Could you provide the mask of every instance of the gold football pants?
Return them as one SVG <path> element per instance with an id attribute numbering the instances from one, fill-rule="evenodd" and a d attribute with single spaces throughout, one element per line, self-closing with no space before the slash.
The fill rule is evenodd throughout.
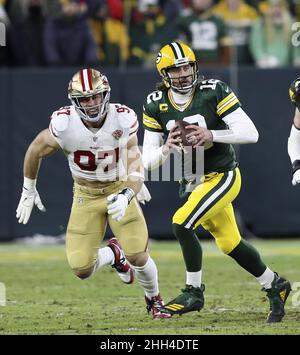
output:
<path id="1" fill-rule="evenodd" d="M 241 178 L 239 169 L 237 167 L 235 170 L 222 173 L 212 173 L 204 176 L 204 180 L 190 195 L 187 202 L 180 208 L 176 212 L 173 217 L 173 223 L 181 225 L 188 229 L 195 229 L 200 225 L 213 235 L 219 248 L 226 254 L 230 253 L 239 243 L 241 238 L 235 219 L 233 207 L 231 202 L 236 198 L 240 190 L 241 184 Z"/>
<path id="2" fill-rule="evenodd" d="M 75 183 L 74 187 L 73 202 L 67 230 L 66 241 L 66 251 L 69 264 L 75 273 L 88 276 L 93 269 L 97 259 L 98 250 L 105 233 L 106 227 L 108 222 L 113 234 L 117 237 L 123 248 L 125 255 L 130 256 L 143 252 L 147 249 L 148 239 L 148 232 L 144 216 L 139 204 L 135 197 L 130 203 L 123 218 L 118 222 L 113 220 L 107 213 L 107 204 L 106 200 L 108 196 L 113 193 L 117 193 L 123 186 L 121 182 L 116 182 L 103 189 L 98 189 L 81 186 Z"/>

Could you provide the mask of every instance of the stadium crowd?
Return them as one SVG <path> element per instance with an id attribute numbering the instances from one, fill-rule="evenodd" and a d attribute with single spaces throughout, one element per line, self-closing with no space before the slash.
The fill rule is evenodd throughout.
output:
<path id="1" fill-rule="evenodd" d="M 134 66 L 149 68 L 154 67 L 157 51 L 166 43 L 176 40 L 182 40 L 191 46 L 202 65 L 226 65 L 233 62 L 242 65 L 255 65 L 262 68 L 300 65 L 300 46 L 292 42 L 293 35 L 297 36 L 295 24 L 300 18 L 300 2 L 295 0 L 85 0 L 0 0 L 0 21 L 6 25 L 6 46 L 0 48 L 0 66 L 44 66 L 97 65 L 121 67 Z"/>

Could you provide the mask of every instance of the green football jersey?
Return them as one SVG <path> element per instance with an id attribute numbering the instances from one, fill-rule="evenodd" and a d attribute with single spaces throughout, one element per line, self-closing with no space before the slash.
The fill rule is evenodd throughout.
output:
<path id="1" fill-rule="evenodd" d="M 298 78 L 294 80 L 290 86 L 289 93 L 291 101 L 293 102 L 300 112 L 300 96 L 299 94 L 298 98 L 296 94 L 295 96 L 296 88 L 299 90 L 298 86 L 300 85 L 300 77 L 298 77 Z"/>
<path id="2" fill-rule="evenodd" d="M 241 106 L 239 101 L 228 85 L 221 81 L 213 79 L 209 80 L 205 80 L 198 84 L 194 94 L 190 101 L 182 108 L 178 107 L 173 100 L 169 90 L 161 91 L 154 91 L 148 95 L 143 110 L 143 124 L 145 129 L 154 132 L 162 132 L 167 136 L 169 131 L 174 125 L 175 121 L 182 120 L 213 130 L 221 130 L 228 129 L 227 124 L 221 119 Z M 222 172 L 234 169 L 237 165 L 236 157 L 234 149 L 231 144 L 216 143 L 206 143 L 204 147 L 204 173 L 207 174 L 211 172 Z"/>

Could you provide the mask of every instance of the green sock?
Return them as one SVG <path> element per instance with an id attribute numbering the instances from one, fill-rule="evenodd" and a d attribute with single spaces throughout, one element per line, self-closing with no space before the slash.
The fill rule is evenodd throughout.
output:
<path id="1" fill-rule="evenodd" d="M 182 251 L 183 256 L 187 272 L 197 272 L 201 270 L 202 266 L 202 248 L 196 233 L 192 230 L 187 229 L 181 225 L 177 224 L 173 224 L 173 231 L 180 244 Z"/>
<path id="2" fill-rule="evenodd" d="M 243 268 L 254 276 L 257 277 L 261 276 L 266 270 L 266 266 L 261 259 L 260 255 L 256 249 L 249 243 L 245 239 L 241 239 L 240 243 L 228 254 L 231 257 Z"/>

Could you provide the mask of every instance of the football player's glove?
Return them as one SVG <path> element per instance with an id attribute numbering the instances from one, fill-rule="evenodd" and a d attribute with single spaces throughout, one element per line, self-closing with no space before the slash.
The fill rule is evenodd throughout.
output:
<path id="1" fill-rule="evenodd" d="M 140 190 L 137 194 L 137 199 L 140 203 L 145 204 L 145 203 L 150 201 L 151 199 L 151 195 L 148 189 L 145 184 L 143 184 Z"/>
<path id="2" fill-rule="evenodd" d="M 292 180 L 292 185 L 295 186 L 299 184 L 300 184 L 300 170 L 298 170 L 294 172 Z"/>
<path id="3" fill-rule="evenodd" d="M 108 214 L 111 215 L 112 219 L 116 221 L 120 221 L 124 216 L 127 208 L 130 202 L 135 195 L 133 190 L 129 188 L 126 188 L 123 190 L 118 194 L 112 194 L 107 197 L 108 210 Z"/>
<path id="4" fill-rule="evenodd" d="M 47 212 L 44 206 L 41 201 L 38 191 L 36 189 L 35 185 L 35 181 L 33 180 L 28 184 L 29 179 L 25 178 L 24 180 L 24 184 L 22 194 L 16 212 L 16 219 L 17 217 L 19 223 L 27 224 L 31 214 L 34 205 L 36 205 L 39 210 L 43 212 Z"/>

